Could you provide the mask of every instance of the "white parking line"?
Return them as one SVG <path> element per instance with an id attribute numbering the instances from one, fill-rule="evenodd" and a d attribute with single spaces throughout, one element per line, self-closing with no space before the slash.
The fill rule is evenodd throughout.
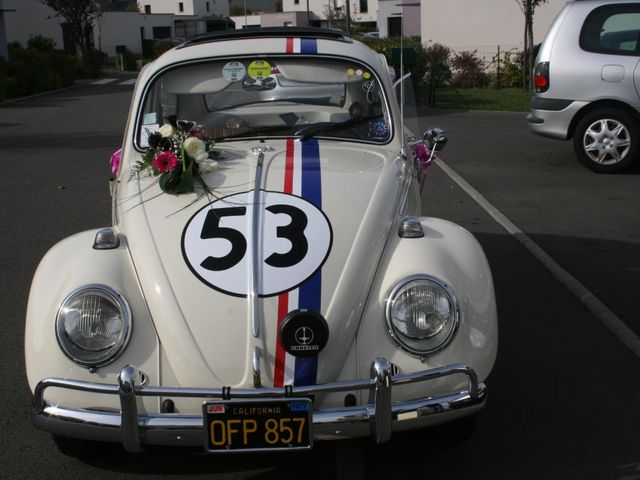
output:
<path id="1" fill-rule="evenodd" d="M 137 79 L 133 78 L 135 79 L 130 79 L 119 83 L 119 85 L 133 85 L 135 84 Z"/>
<path id="2" fill-rule="evenodd" d="M 102 79 L 91 83 L 91 85 L 104 85 L 109 83 L 114 82 L 118 80 L 117 78 L 105 78 L 107 79 Z"/>
<path id="3" fill-rule="evenodd" d="M 435 163 L 474 200 L 499 224 L 519 242 L 539 261 L 544 265 L 559 282 L 563 285 L 609 330 L 628 348 L 637 356 L 640 357 L 640 339 L 624 322 L 581 283 L 554 260 L 539 246 L 494 206 L 489 202 L 474 188 L 452 169 L 439 159 L 435 159 Z"/>

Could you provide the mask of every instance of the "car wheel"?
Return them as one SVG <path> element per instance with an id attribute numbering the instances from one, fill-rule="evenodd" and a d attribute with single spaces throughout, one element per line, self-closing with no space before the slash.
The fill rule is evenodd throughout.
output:
<path id="1" fill-rule="evenodd" d="M 609 108 L 594 111 L 584 116 L 577 124 L 573 139 L 575 153 L 579 161 L 595 172 L 604 173 L 612 173 L 621 171 L 630 166 L 638 156 L 640 137 L 640 130 L 636 120 L 629 114 L 619 109 Z"/>

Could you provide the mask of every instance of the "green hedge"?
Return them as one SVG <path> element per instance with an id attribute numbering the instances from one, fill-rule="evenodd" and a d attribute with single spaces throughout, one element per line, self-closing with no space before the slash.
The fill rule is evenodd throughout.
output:
<path id="1" fill-rule="evenodd" d="M 424 101 L 427 94 L 430 66 L 430 57 L 427 51 L 421 43 L 420 37 L 407 37 L 402 40 L 402 44 L 403 48 L 412 48 L 415 52 L 415 64 L 411 65 L 405 66 L 405 74 L 411 71 L 413 83 L 414 91 L 417 101 Z M 394 66 L 397 75 L 400 76 L 399 65 L 395 65 L 392 56 L 393 49 L 400 47 L 400 37 L 392 37 L 380 39 L 365 36 L 361 36 L 357 39 L 385 56 L 389 65 Z"/>
<path id="2" fill-rule="evenodd" d="M 76 75 L 77 59 L 58 51 L 46 50 L 31 47 L 25 48 L 14 42 L 9 48 L 9 62 L 3 61 L 0 66 L 0 99 L 19 97 L 72 85 Z"/>

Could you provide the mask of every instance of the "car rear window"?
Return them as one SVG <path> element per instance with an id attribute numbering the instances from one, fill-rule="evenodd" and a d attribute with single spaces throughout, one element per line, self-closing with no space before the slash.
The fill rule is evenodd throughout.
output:
<path id="1" fill-rule="evenodd" d="M 598 53 L 625 55 L 638 55 L 640 43 L 640 3 L 636 4 L 616 4 L 606 5 L 595 9 L 588 15 L 583 26 L 580 37 L 580 47 L 587 51 Z"/>

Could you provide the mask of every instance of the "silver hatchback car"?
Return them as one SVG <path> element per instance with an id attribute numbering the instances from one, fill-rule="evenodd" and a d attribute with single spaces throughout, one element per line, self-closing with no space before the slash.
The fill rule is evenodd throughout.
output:
<path id="1" fill-rule="evenodd" d="M 640 1 L 618 0 L 614 2 L 603 0 L 575 0 L 567 2 L 550 27 L 538 54 L 534 71 L 534 95 L 527 120 L 530 128 L 536 134 L 564 140 L 572 139 L 577 159 L 595 172 L 610 173 L 621 171 L 635 162 L 640 152 Z"/>

